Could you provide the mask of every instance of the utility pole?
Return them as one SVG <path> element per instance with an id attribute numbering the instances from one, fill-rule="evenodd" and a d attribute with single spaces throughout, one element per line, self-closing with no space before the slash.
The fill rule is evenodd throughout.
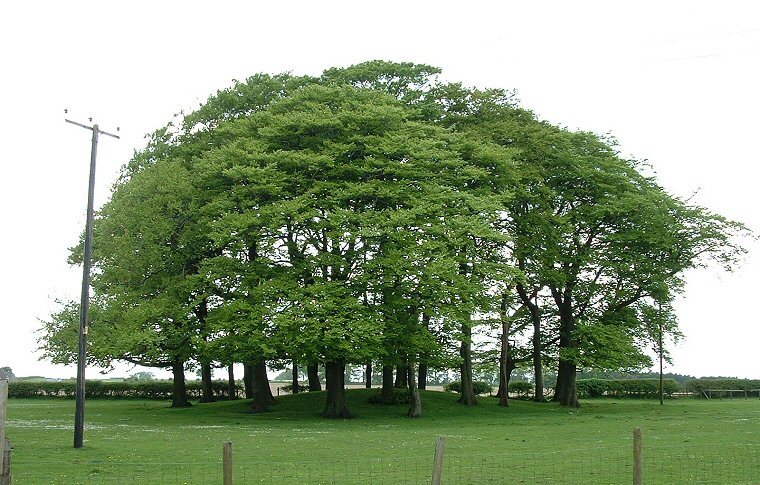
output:
<path id="1" fill-rule="evenodd" d="M 83 274 L 81 294 L 79 338 L 78 347 L 75 420 L 74 437 L 74 448 L 83 448 L 84 428 L 85 382 L 86 352 L 86 338 L 88 330 L 89 314 L 89 290 L 91 277 L 90 272 L 92 253 L 93 223 L 94 217 L 94 190 L 97 146 L 99 133 L 119 139 L 117 135 L 100 130 L 97 124 L 90 126 L 67 119 L 66 122 L 90 130 L 92 135 L 88 195 L 83 264 Z"/>

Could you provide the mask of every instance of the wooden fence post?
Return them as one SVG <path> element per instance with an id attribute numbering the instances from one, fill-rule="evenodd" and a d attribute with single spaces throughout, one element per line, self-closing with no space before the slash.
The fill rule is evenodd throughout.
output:
<path id="1" fill-rule="evenodd" d="M 633 473 L 633 485 L 643 485 L 643 459 L 642 436 L 641 429 L 637 427 L 633 432 L 634 443 L 633 448 L 633 456 L 634 460 Z"/>
<path id="2" fill-rule="evenodd" d="M 5 446 L 6 424 L 7 401 L 8 397 L 8 388 L 9 382 L 5 378 L 0 381 L 0 448 L 2 448 L 2 452 L 0 452 L 0 471 L 4 470 L 4 465 L 5 455 L 4 450 Z"/>
<path id="3" fill-rule="evenodd" d="M 0 467 L 0 485 L 11 485 L 12 481 L 11 462 L 11 448 L 10 441 L 5 437 L 3 449 L 1 454 L 4 458 Z"/>
<path id="4" fill-rule="evenodd" d="M 223 485 L 233 485 L 232 462 L 232 444 L 229 440 L 223 444 Z"/>
<path id="5" fill-rule="evenodd" d="M 438 436 L 437 438 L 435 454 L 434 463 L 434 467 L 432 479 L 432 485 L 440 485 L 442 476 L 443 456 L 445 442 L 445 438 L 442 436 Z"/>

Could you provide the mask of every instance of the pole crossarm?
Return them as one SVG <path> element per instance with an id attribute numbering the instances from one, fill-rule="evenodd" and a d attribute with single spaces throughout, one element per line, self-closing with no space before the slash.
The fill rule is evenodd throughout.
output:
<path id="1" fill-rule="evenodd" d="M 92 126 L 90 126 L 74 121 L 65 118 L 65 122 L 93 131 L 96 127 L 99 134 L 102 134 L 113 137 L 113 138 L 120 139 L 120 136 L 104 131 L 99 128 L 97 124 Z"/>

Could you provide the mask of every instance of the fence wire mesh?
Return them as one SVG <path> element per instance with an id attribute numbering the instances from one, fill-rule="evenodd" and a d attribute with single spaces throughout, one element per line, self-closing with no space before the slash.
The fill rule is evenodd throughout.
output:
<path id="1" fill-rule="evenodd" d="M 490 454 L 469 454 L 452 446 L 444 455 L 443 484 L 512 484 L 619 485 L 631 483 L 633 464 L 632 448 L 629 443 L 624 446 L 539 453 L 494 451 Z M 319 461 L 307 458 L 276 461 L 258 461 L 247 459 L 244 449 L 237 448 L 234 462 L 234 484 L 333 484 L 337 485 L 364 484 L 374 485 L 429 484 L 432 476 L 433 450 L 420 450 L 413 455 L 397 456 L 388 455 L 367 460 L 358 460 L 345 456 Z M 170 456 L 158 457 L 151 463 L 130 463 L 99 460 L 72 462 L 13 462 L 14 484 L 168 484 L 222 484 L 222 462 L 220 445 L 219 459 L 207 461 L 172 460 Z M 712 485 L 754 485 L 760 483 L 760 444 L 717 443 L 707 451 L 693 452 L 686 443 L 682 446 L 644 446 L 644 483 L 649 485 L 700 484 Z"/>

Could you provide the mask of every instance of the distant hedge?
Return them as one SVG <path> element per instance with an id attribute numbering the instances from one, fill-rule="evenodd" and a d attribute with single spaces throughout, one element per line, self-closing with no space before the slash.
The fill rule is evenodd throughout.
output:
<path id="1" fill-rule="evenodd" d="M 474 391 L 476 395 L 484 394 L 493 392 L 493 386 L 489 383 L 481 381 L 474 381 L 473 384 Z M 448 392 L 452 392 L 461 393 L 461 385 L 460 381 L 453 381 L 443 386 L 443 389 Z"/>
<path id="2" fill-rule="evenodd" d="M 521 398 L 526 398 L 533 393 L 534 389 L 534 384 L 530 382 L 524 381 L 510 381 L 508 388 L 510 393 L 516 394 Z"/>
<path id="3" fill-rule="evenodd" d="M 172 380 L 136 381 L 111 381 L 87 380 L 85 384 L 86 398 L 136 399 L 172 399 Z M 32 381 L 17 381 L 9 384 L 9 398 L 55 397 L 74 398 L 76 391 L 76 380 L 65 380 L 63 381 Z M 220 398 L 226 398 L 228 391 L 228 381 L 213 381 L 212 385 L 214 396 Z M 201 381 L 187 381 L 188 397 L 193 398 L 201 398 Z"/>
<path id="4" fill-rule="evenodd" d="M 659 398 L 659 379 L 578 379 L 577 384 L 578 398 L 614 397 L 623 398 Z M 666 396 L 670 397 L 675 393 L 683 390 L 682 386 L 676 381 L 672 379 L 665 379 L 663 382 L 663 391 Z"/>
<path id="5" fill-rule="evenodd" d="M 689 391 L 699 396 L 703 396 L 703 391 L 712 390 L 740 390 L 747 391 L 752 390 L 757 391 L 760 387 L 760 380 L 729 378 L 701 378 L 689 381 L 685 384 L 685 388 Z"/>

